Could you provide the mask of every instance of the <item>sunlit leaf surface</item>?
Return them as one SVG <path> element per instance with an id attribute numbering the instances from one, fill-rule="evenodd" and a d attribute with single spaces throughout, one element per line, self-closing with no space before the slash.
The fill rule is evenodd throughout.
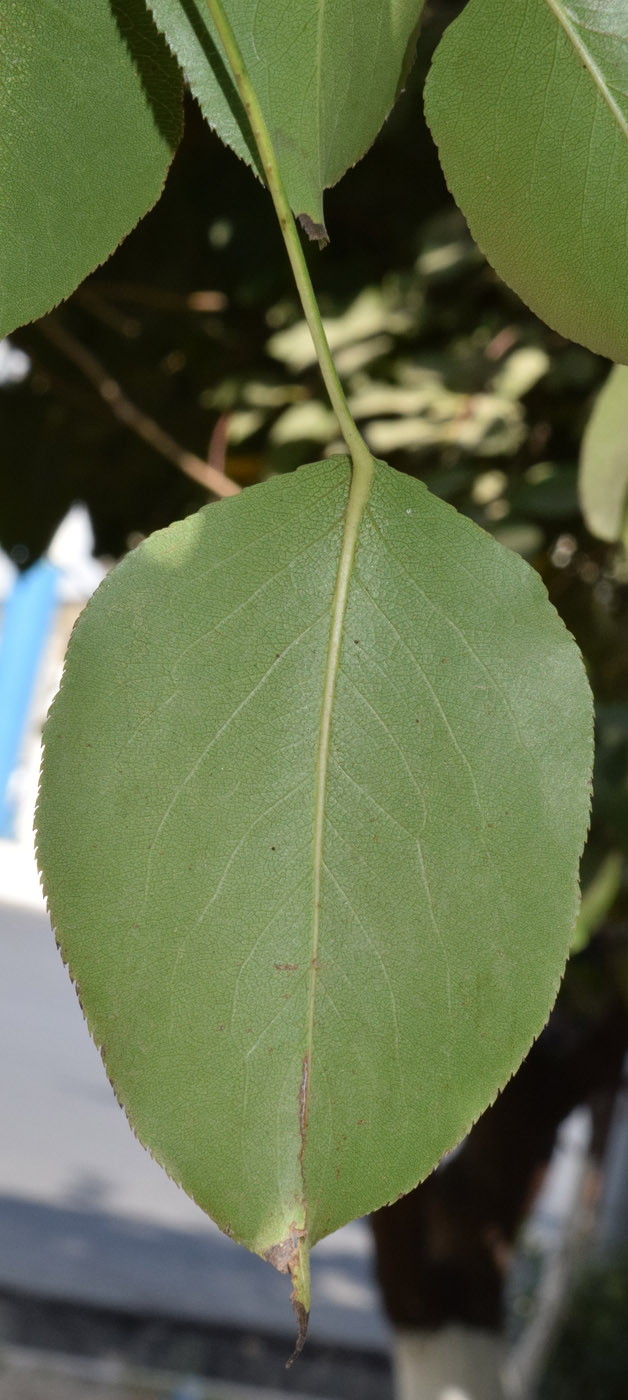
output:
<path id="1" fill-rule="evenodd" d="M 86 0 L 60 5 L 47 0 L 3 0 L 0 35 L 0 336 L 50 310 L 110 253 L 159 197 L 181 128 L 181 83 L 173 61 L 142 0 Z"/>
<path id="2" fill-rule="evenodd" d="M 628 361 L 628 0 L 471 0 L 440 43 L 426 88 L 426 110 L 450 189 L 468 219 L 473 236 L 504 279 L 541 316 L 563 334 L 617 361 Z"/>

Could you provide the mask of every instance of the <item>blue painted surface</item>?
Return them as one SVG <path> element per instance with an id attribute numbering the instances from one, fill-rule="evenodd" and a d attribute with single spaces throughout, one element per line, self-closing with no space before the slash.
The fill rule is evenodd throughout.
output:
<path id="1" fill-rule="evenodd" d="M 10 778 L 19 761 L 22 744 L 29 716 L 34 687 L 44 648 L 49 635 L 56 601 L 59 570 L 43 558 L 18 577 L 5 603 L 0 640 L 0 837 L 13 836 L 15 814 L 8 793 Z"/>

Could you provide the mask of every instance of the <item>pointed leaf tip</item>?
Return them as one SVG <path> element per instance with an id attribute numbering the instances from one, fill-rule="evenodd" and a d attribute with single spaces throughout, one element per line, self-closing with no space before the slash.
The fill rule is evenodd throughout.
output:
<path id="1" fill-rule="evenodd" d="M 319 244 L 319 248 L 323 248 L 329 244 L 329 236 L 326 228 L 323 223 L 313 221 L 308 214 L 303 213 L 298 215 L 298 220 L 310 240 Z"/>
<path id="2" fill-rule="evenodd" d="M 306 1338 L 309 1324 L 310 1306 L 310 1281 L 309 1242 L 306 1234 L 302 1234 L 298 1240 L 296 1251 L 290 1267 L 290 1272 L 293 1285 L 291 1300 L 298 1324 L 298 1334 L 294 1352 L 287 1365 L 288 1369 L 302 1351 Z"/>
<path id="3" fill-rule="evenodd" d="M 309 1313 L 295 1296 L 294 1290 L 291 1299 L 298 1324 L 298 1333 L 297 1340 L 294 1351 L 286 1364 L 286 1369 L 290 1368 L 298 1357 L 303 1349 L 306 1340 L 309 1323 Z"/>
<path id="4" fill-rule="evenodd" d="M 307 1334 L 310 1311 L 310 1282 L 309 1243 L 306 1230 L 292 1225 L 286 1239 L 264 1251 L 263 1257 L 281 1274 L 289 1274 L 293 1285 L 290 1297 L 298 1324 L 298 1334 L 294 1351 L 286 1365 L 286 1369 L 290 1367 L 303 1349 Z"/>
<path id="5" fill-rule="evenodd" d="M 336 183 L 369 149 L 395 101 L 401 77 L 407 74 L 423 0 L 345 0 L 332 6 L 324 0 L 271 0 L 223 0 L 223 5 L 263 111 L 291 207 L 295 214 L 304 213 L 315 228 L 323 228 L 323 191 Z M 148 0 L 149 8 L 178 58 L 187 83 L 212 128 L 238 155 L 262 174 L 249 122 L 225 58 L 205 0 Z"/>

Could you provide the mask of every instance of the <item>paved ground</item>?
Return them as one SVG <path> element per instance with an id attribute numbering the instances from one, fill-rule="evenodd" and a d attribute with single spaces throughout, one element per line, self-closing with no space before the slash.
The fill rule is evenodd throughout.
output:
<path id="1" fill-rule="evenodd" d="M 187 1379 L 168 1374 L 142 1371 L 107 1361 L 94 1363 L 75 1358 L 12 1348 L 0 1351 L 0 1400 L 297 1400 L 287 1392 L 231 1384 L 227 1382 L 206 1382 L 199 1378 Z"/>

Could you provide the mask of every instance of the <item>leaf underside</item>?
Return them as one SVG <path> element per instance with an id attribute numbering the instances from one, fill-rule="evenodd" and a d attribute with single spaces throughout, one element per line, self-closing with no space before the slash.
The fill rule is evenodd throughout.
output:
<path id="1" fill-rule="evenodd" d="M 313 962 L 314 818 L 320 720 L 332 604 L 350 476 L 348 459 L 336 458 L 257 487 L 152 536 L 112 573 L 89 603 L 72 636 L 63 682 L 47 723 L 38 822 L 38 855 L 58 939 L 113 1083 L 141 1141 L 221 1227 L 280 1267 L 301 1233 L 310 1245 L 348 1220 L 410 1190 L 461 1137 L 508 1078 L 548 1016 L 567 953 L 577 907 L 577 866 L 587 824 L 592 721 L 590 698 L 580 657 L 533 571 L 413 480 L 378 463 L 351 577 L 332 715 L 321 869 L 320 942 Z"/>
<path id="2" fill-rule="evenodd" d="M 53 5 L 49 0 L 5 0 L 0 29 L 0 80 L 3 95 L 0 113 L 0 336 L 50 310 L 110 253 L 159 197 L 181 131 L 182 93 L 178 71 L 142 0 L 80 0 L 80 4 Z"/>
<path id="3" fill-rule="evenodd" d="M 311 237 L 324 236 L 323 190 L 335 183 L 370 147 L 393 104 L 418 27 L 424 0 L 336 0 L 331 5 L 325 0 L 265 0 L 227 0 L 225 7 L 268 126 L 278 164 L 294 214 L 301 216 Z M 152 11 L 179 61 L 186 80 L 208 121 L 225 143 L 261 174 L 261 167 L 251 130 L 205 0 L 147 0 Z"/>
<path id="4" fill-rule="evenodd" d="M 628 0 L 471 0 L 440 43 L 426 87 L 426 111 L 450 189 L 467 218 L 474 237 L 501 276 L 533 310 L 563 334 L 617 361 L 628 361 Z"/>
<path id="5" fill-rule="evenodd" d="M 611 371 L 597 398 L 583 437 L 579 469 L 579 495 L 582 512 L 588 529 L 598 538 L 611 542 L 618 542 L 625 534 L 628 512 L 628 367 L 618 364 Z"/>

